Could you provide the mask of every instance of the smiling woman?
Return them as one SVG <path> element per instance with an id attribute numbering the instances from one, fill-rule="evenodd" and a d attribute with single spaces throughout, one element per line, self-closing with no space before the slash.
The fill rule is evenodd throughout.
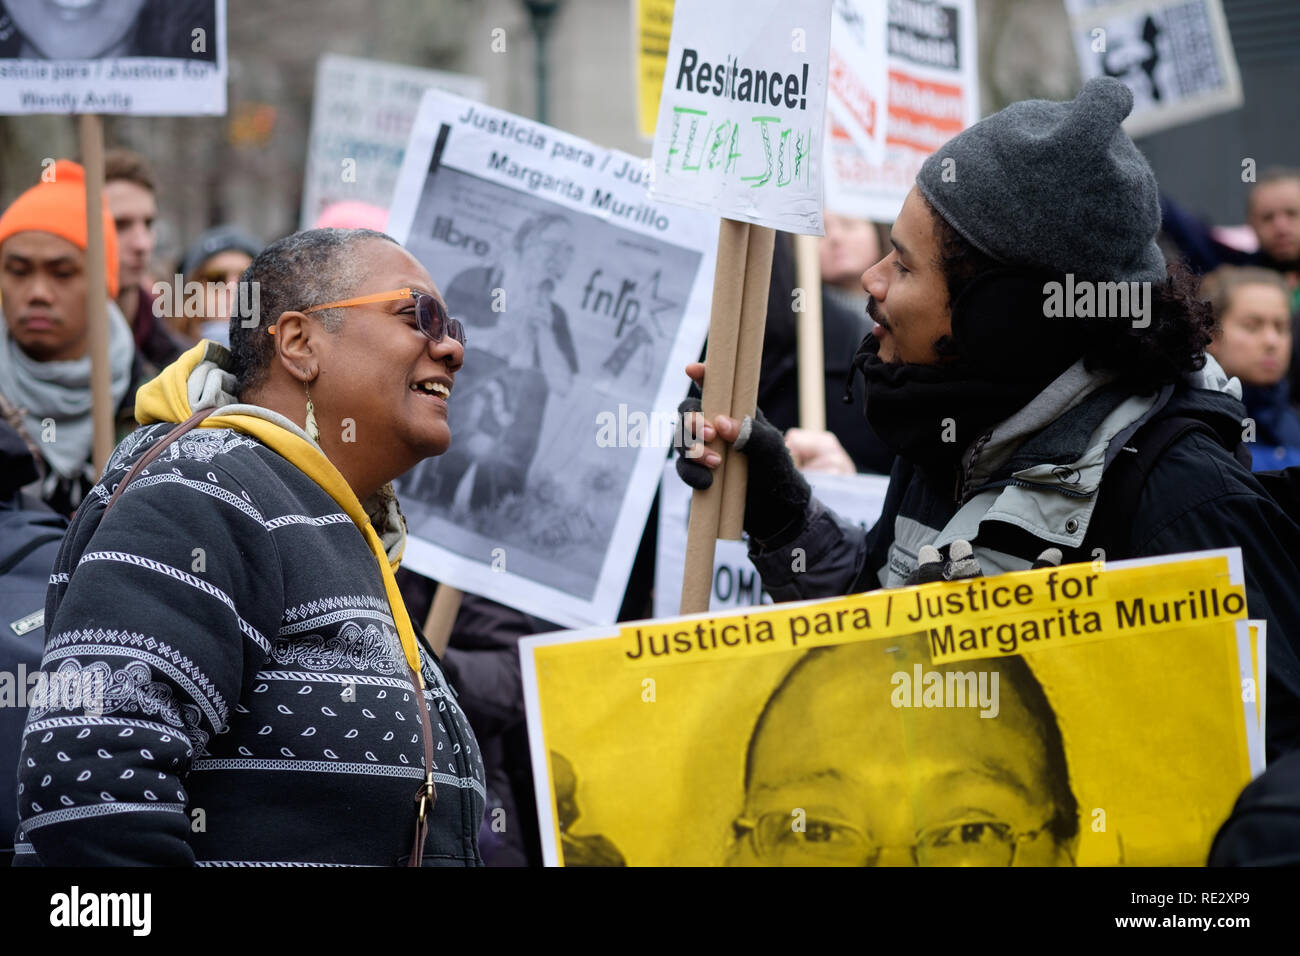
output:
<path id="1" fill-rule="evenodd" d="M 231 318 L 232 352 L 205 340 L 141 390 L 136 412 L 144 426 L 124 440 L 69 530 L 47 605 L 47 670 L 101 675 L 105 693 L 32 706 L 26 731 L 17 864 L 476 865 L 485 789 L 477 743 L 436 658 L 419 639 L 393 579 L 405 542 L 405 526 L 390 481 L 423 458 L 443 453 L 451 441 L 446 409 L 464 353 L 433 282 L 416 260 L 388 236 L 367 230 L 325 229 L 295 234 L 265 248 L 241 279 L 259 284 L 260 310 Z M 193 424 L 202 424 L 167 444 L 178 423 Z M 197 810 L 221 826 L 192 827 Z"/>
<path id="2" fill-rule="evenodd" d="M 0 58 L 75 60 L 139 56 L 180 58 L 213 61 L 216 55 L 215 29 L 216 25 L 216 0 L 0 0 Z M 195 43 L 199 30 L 204 42 Z"/>

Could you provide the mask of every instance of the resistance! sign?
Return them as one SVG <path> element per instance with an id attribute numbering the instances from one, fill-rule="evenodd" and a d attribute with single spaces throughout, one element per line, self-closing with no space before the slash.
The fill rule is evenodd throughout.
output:
<path id="1" fill-rule="evenodd" d="M 825 111 L 830 29 L 830 0 L 808 0 L 796 5 L 767 0 L 677 0 L 653 150 L 655 178 L 652 190 L 656 198 L 710 210 L 725 217 L 803 234 L 822 235 L 821 151 Z"/>

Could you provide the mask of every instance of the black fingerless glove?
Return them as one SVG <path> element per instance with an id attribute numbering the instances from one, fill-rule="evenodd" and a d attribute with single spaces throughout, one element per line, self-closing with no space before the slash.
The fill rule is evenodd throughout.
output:
<path id="1" fill-rule="evenodd" d="M 811 488 L 793 463 L 781 432 L 767 421 L 760 409 L 755 415 L 744 419 L 734 448 L 746 454 L 749 460 L 744 528 L 749 535 L 761 544 L 776 546 L 792 539 L 803 526 L 811 498 Z M 701 490 L 710 488 L 714 472 L 695 459 L 688 457 L 688 449 L 699 439 L 680 426 L 675 432 L 676 468 L 680 478 L 691 487 Z M 679 423 L 682 416 L 702 410 L 700 398 L 688 398 L 679 405 Z"/>

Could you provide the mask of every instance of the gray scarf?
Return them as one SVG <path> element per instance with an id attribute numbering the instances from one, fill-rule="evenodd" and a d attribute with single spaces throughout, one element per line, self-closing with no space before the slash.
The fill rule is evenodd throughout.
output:
<path id="1" fill-rule="evenodd" d="M 7 325 L 0 311 L 0 392 L 21 409 L 24 427 L 32 441 L 37 443 L 46 462 L 61 477 L 74 478 L 86 471 L 93 447 L 93 432 L 91 386 L 91 361 L 89 355 L 77 360 L 39 362 L 24 353 L 9 335 Z M 111 393 L 114 412 L 119 407 L 129 387 L 134 350 L 132 333 L 117 305 L 110 300 L 108 305 Z M 52 419 L 54 423 L 53 440 L 45 441 L 44 419 Z"/>

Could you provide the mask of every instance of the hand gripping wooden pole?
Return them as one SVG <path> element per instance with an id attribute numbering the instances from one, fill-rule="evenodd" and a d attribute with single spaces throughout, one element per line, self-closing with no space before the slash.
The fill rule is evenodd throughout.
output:
<path id="1" fill-rule="evenodd" d="M 775 237 L 774 229 L 751 224 L 746 259 L 739 334 L 730 415 L 737 422 L 755 414 L 766 323 Z M 748 457 L 742 452 L 730 454 L 723 488 L 722 510 L 717 538 L 727 540 L 740 540 L 743 527 L 748 476 Z"/>
<path id="2" fill-rule="evenodd" d="M 720 223 L 707 352 L 707 368 L 702 391 L 702 412 L 710 420 L 721 414 L 730 415 L 731 411 L 747 253 L 751 226 L 747 223 L 723 218 Z M 726 443 L 717 437 L 706 446 L 723 457 L 710 488 L 693 492 L 691 504 L 680 610 L 684 614 L 708 611 L 712 582 L 714 554 L 721 513 L 724 484 L 731 462 Z"/>

